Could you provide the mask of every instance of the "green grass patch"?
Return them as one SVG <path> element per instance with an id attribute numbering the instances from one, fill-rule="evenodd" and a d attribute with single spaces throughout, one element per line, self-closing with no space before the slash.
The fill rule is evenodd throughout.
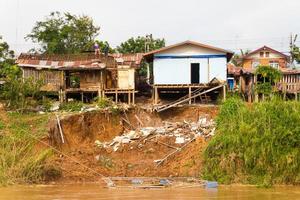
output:
<path id="1" fill-rule="evenodd" d="M 7 133 L 0 137 L 0 185 L 3 185 L 19 183 L 36 183 L 42 181 L 44 177 L 44 167 L 47 158 L 52 155 L 52 151 L 39 146 L 37 139 L 43 139 L 47 134 L 47 123 L 50 115 L 48 115 L 8 113 L 8 122 L 5 128 Z"/>
<path id="2" fill-rule="evenodd" d="M 300 102 L 292 101 L 285 101 L 275 98 L 269 101 L 247 105 L 238 98 L 230 98 L 224 102 L 217 118 L 217 134 L 210 142 L 204 153 L 204 157 L 205 163 L 203 173 L 205 179 L 216 180 L 222 183 L 231 183 L 236 182 L 250 184 L 255 184 L 267 187 L 273 184 L 300 184 Z"/>
<path id="3" fill-rule="evenodd" d="M 69 112 L 76 112 L 81 111 L 81 110 L 84 105 L 85 104 L 80 101 L 73 101 L 71 102 L 66 102 L 61 104 L 60 106 L 60 110 L 61 110 Z"/>

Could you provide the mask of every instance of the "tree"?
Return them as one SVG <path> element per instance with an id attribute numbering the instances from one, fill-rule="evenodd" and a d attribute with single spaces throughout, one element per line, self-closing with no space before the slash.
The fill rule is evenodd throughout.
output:
<path id="1" fill-rule="evenodd" d="M 15 63 L 14 55 L 14 51 L 10 50 L 9 45 L 5 42 L 3 41 L 1 35 L 0 38 L 0 77 L 2 77 L 2 79 L 5 75 L 5 71 L 10 69 Z"/>
<path id="2" fill-rule="evenodd" d="M 111 48 L 108 42 L 106 41 L 102 41 L 96 40 L 96 42 L 99 46 L 100 51 L 103 53 L 106 51 L 107 48 L 108 52 L 109 53 L 114 53 L 116 52 L 115 49 Z"/>
<path id="3" fill-rule="evenodd" d="M 160 48 L 165 47 L 165 39 L 153 39 L 152 37 L 152 33 L 151 35 L 143 36 L 138 36 L 137 38 L 133 38 L 133 37 L 124 42 L 119 46 L 115 49 L 120 53 L 141 53 L 150 51 L 155 50 Z"/>
<path id="4" fill-rule="evenodd" d="M 239 54 L 235 53 L 237 54 L 234 54 L 230 62 L 235 66 L 240 67 L 242 67 L 243 59 L 243 57 L 250 53 L 250 50 L 246 50 L 245 52 L 241 49 L 240 51 L 242 52 Z"/>
<path id="5" fill-rule="evenodd" d="M 270 66 L 258 66 L 258 67 L 255 72 L 256 77 L 257 76 L 259 76 L 263 79 L 259 81 L 258 82 L 256 86 L 256 90 L 258 93 L 265 94 L 269 95 L 270 94 L 274 91 L 273 90 L 272 86 L 278 82 L 282 76 L 281 72 L 277 69 L 274 68 Z"/>
<path id="6" fill-rule="evenodd" d="M 165 40 L 164 38 L 160 39 L 159 38 L 155 39 L 152 38 L 152 34 L 144 36 L 138 36 L 137 38 L 133 38 L 133 37 L 122 43 L 121 44 L 121 45 L 116 48 L 117 52 L 122 53 L 142 53 L 158 49 L 164 47 L 165 47 Z M 139 73 L 141 76 L 145 76 L 147 73 L 147 66 L 145 62 L 142 62 L 141 65 L 141 69 L 140 67 Z M 152 66 L 150 66 L 150 71 L 152 68 Z"/>
<path id="7" fill-rule="evenodd" d="M 67 13 L 62 14 L 59 12 L 53 12 L 43 21 L 38 21 L 35 25 L 30 34 L 25 37 L 27 39 L 31 39 L 32 41 L 41 45 L 41 49 L 37 50 L 43 53 L 53 54 L 70 53 L 81 53 L 79 52 L 90 50 L 94 43 L 94 40 L 99 33 L 100 27 L 94 25 L 94 23 L 92 19 L 86 15 L 78 16 Z"/>

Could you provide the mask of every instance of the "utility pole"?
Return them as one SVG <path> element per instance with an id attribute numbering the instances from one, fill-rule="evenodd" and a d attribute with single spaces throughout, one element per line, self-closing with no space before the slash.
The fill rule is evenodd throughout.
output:
<path id="1" fill-rule="evenodd" d="M 291 66 L 293 65 L 295 58 L 295 52 L 296 48 L 295 43 L 297 39 L 297 34 L 293 35 L 291 32 L 290 39 L 290 53 L 291 57 L 290 62 Z"/>

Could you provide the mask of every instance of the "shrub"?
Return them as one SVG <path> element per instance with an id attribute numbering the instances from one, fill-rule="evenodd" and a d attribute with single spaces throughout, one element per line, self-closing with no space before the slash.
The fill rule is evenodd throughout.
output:
<path id="1" fill-rule="evenodd" d="M 60 110 L 66 111 L 68 112 L 72 112 L 81 111 L 81 110 L 84 105 L 81 101 L 73 101 L 69 102 L 66 102 L 61 104 L 60 106 Z"/>
<path id="2" fill-rule="evenodd" d="M 223 183 L 241 182 L 244 183 L 257 184 L 267 186 L 276 183 L 282 183 L 295 184 L 300 183 L 300 126 L 299 122 L 300 118 L 300 103 L 293 101 L 286 102 L 275 97 L 271 101 L 256 103 L 250 106 L 246 106 L 241 100 L 234 98 L 230 98 L 225 101 L 221 108 L 217 121 L 217 134 L 209 143 L 204 153 L 205 166 L 203 172 L 205 179 L 217 180 Z"/>
<path id="3" fill-rule="evenodd" d="M 36 183 L 44 180 L 44 168 L 46 161 L 46 159 L 52 155 L 52 151 L 48 149 L 40 149 L 36 148 L 39 139 L 41 139 L 46 136 L 47 132 L 46 127 L 48 120 L 48 115 L 42 115 L 26 114 L 26 115 L 15 113 L 11 113 L 8 117 L 8 122 L 5 127 L 6 131 L 4 137 L 0 137 L 0 185 L 4 185 L 18 183 Z"/>

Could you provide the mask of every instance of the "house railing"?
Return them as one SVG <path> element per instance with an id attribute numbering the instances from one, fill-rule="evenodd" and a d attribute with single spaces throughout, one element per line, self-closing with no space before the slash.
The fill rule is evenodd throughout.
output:
<path id="1" fill-rule="evenodd" d="M 286 83 L 281 82 L 277 83 L 277 89 L 282 92 L 285 93 L 299 93 L 300 91 L 300 82 L 292 83 Z"/>

